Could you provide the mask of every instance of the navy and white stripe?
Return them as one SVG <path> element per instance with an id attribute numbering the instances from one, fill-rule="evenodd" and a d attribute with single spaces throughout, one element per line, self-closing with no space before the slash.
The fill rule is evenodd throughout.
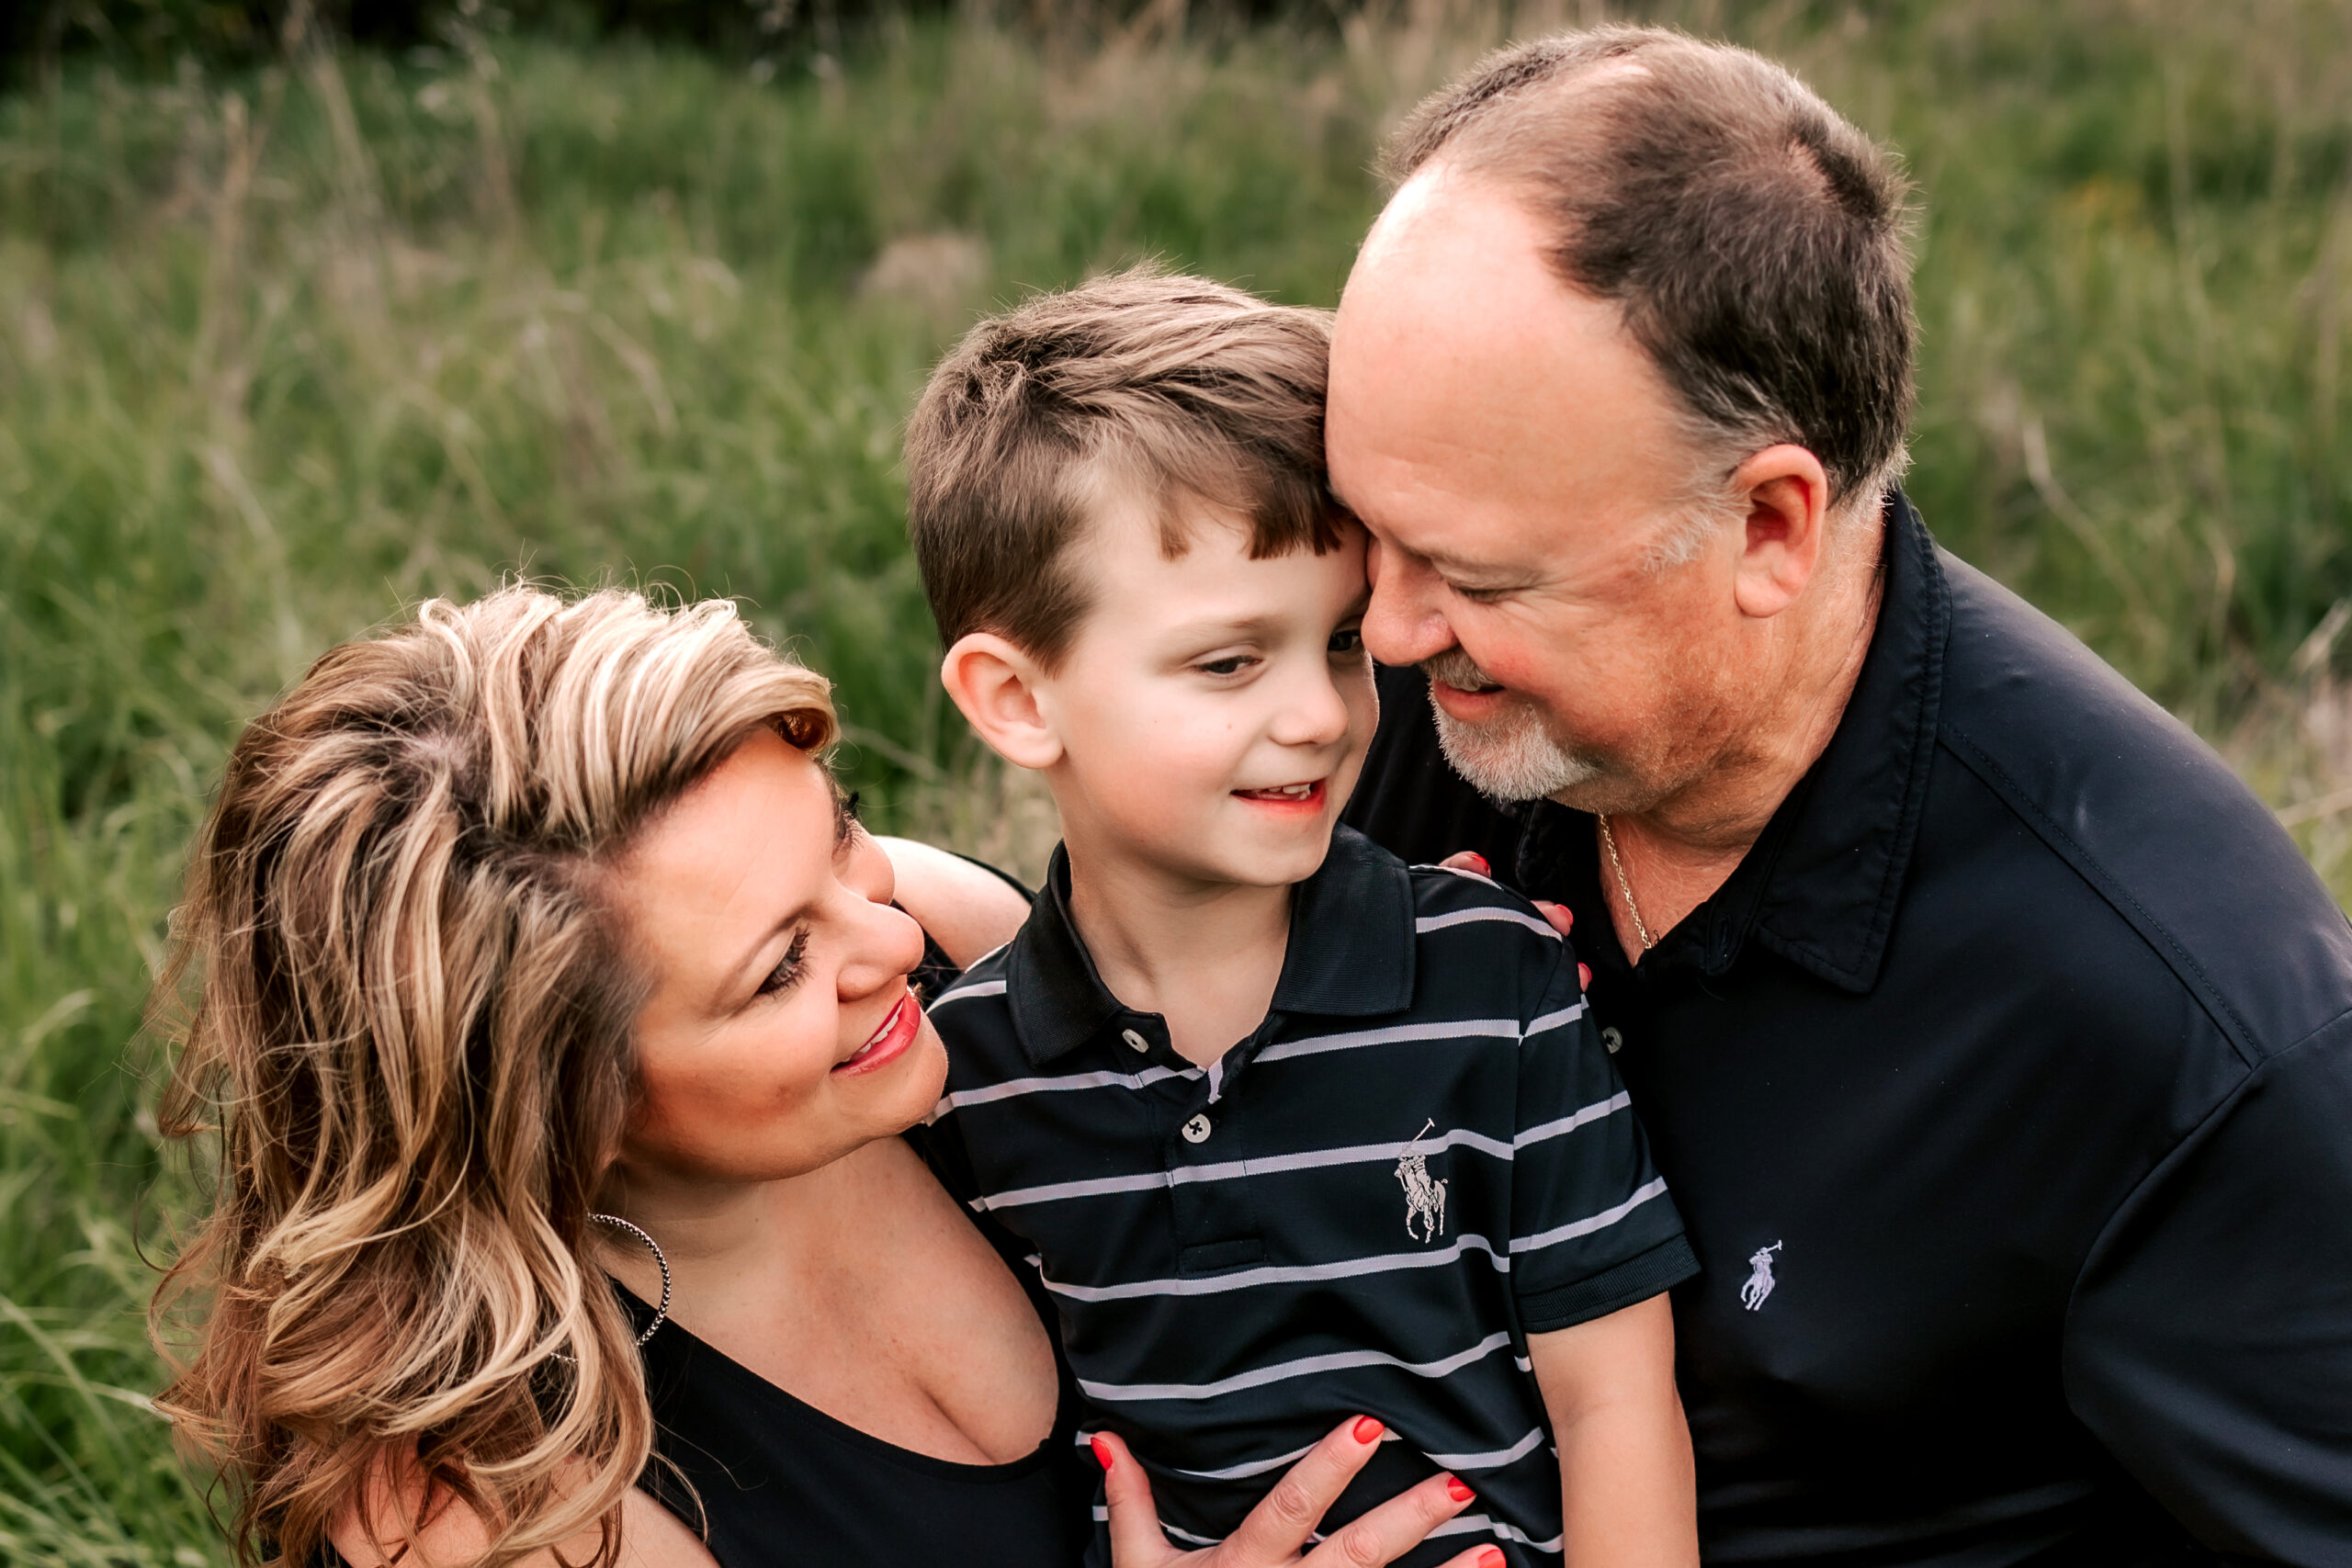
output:
<path id="1" fill-rule="evenodd" d="M 1126 1010 L 1102 986 L 1070 922 L 1062 856 L 1022 934 L 933 1003 L 952 1066 L 930 1137 L 958 1195 L 1024 1241 L 1059 1316 L 1091 1427 L 1118 1430 L 1150 1471 L 1170 1539 L 1193 1545 L 1226 1536 L 1284 1467 L 1349 1413 L 1378 1416 L 1392 1434 L 1325 1528 L 1442 1468 L 1469 1476 L 1481 1501 L 1406 1562 L 1437 1562 L 1483 1534 L 1516 1563 L 1559 1562 L 1558 1463 L 1529 1367 L 1527 1337 L 1603 1314 L 1662 1291 L 1695 1268 L 1610 1059 L 1585 1012 L 1572 953 L 1532 908 L 1479 876 L 1404 865 L 1344 829 L 1321 870 L 1296 890 L 1289 947 L 1269 1018 L 1208 1071 L 1174 1055 L 1160 1018 Z"/>

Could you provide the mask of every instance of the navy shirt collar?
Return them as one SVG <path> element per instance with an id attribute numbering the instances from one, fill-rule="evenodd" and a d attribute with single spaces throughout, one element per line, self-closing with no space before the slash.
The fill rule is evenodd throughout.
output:
<path id="1" fill-rule="evenodd" d="M 1718 976 L 1729 969 L 1749 940 L 1834 986 L 1861 995 L 1877 981 L 1902 884 L 1916 843 L 1934 751 L 1951 608 L 1949 587 L 1932 539 L 1906 496 L 1892 491 L 1885 511 L 1881 606 L 1871 642 L 1845 713 L 1822 756 L 1781 806 L 1726 883 L 1645 955 L 1637 974 L 1662 976 L 1683 969 Z M 1541 868 L 1565 865 L 1593 878 L 1603 900 L 1614 896 L 1599 871 L 1591 817 L 1547 804 L 1533 812 L 1519 852 L 1521 885 L 1540 888 L 1555 880 Z M 1617 957 L 1613 942 L 1604 944 L 1578 931 L 1578 944 Z"/>
<path id="2" fill-rule="evenodd" d="M 1404 865 L 1352 829 L 1338 827 L 1322 866 L 1294 889 L 1287 949 L 1272 1005 L 1276 1014 L 1369 1018 L 1409 1007 L 1414 990 L 1415 913 L 1409 875 Z M 1148 1017 L 1125 1007 L 1104 986 L 1071 919 L 1067 849 L 1057 846 L 1030 918 L 1014 939 L 1006 955 L 1006 994 L 1015 1029 L 1031 1063 L 1041 1066 L 1130 1020 Z"/>

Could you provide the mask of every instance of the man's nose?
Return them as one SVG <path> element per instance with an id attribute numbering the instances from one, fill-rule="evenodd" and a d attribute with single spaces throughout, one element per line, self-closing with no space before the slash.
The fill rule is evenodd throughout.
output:
<path id="1" fill-rule="evenodd" d="M 1393 666 L 1415 664 L 1453 646 L 1456 639 L 1434 604 L 1435 576 L 1427 564 L 1400 550 L 1374 542 L 1368 566 L 1373 589 L 1361 628 L 1366 647 L 1377 662 Z"/>

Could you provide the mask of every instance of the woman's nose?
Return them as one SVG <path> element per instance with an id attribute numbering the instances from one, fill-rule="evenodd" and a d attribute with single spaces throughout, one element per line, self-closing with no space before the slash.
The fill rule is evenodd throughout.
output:
<path id="1" fill-rule="evenodd" d="M 851 908 L 845 928 L 849 948 L 837 973 L 837 991 L 845 1000 L 861 998 L 901 980 L 921 964 L 924 950 L 924 933 L 913 918 L 888 902 L 875 902 L 853 889 L 845 889 Z"/>

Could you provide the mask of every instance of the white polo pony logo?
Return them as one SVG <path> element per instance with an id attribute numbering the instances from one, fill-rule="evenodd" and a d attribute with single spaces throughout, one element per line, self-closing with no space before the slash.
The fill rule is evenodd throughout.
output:
<path id="1" fill-rule="evenodd" d="M 1433 1126 L 1432 1119 L 1408 1143 L 1394 1173 L 1403 1188 L 1407 1202 L 1406 1228 L 1408 1237 L 1429 1243 L 1443 1231 L 1447 1182 L 1430 1177 L 1426 1156 L 1414 1146 Z"/>
<path id="2" fill-rule="evenodd" d="M 1746 1309 L 1752 1312 L 1758 1310 L 1774 1289 L 1776 1282 L 1772 1269 L 1772 1255 L 1783 1247 L 1783 1242 L 1777 1241 L 1768 1247 L 1760 1247 L 1748 1258 L 1752 1272 L 1740 1289 L 1740 1300 Z"/>

